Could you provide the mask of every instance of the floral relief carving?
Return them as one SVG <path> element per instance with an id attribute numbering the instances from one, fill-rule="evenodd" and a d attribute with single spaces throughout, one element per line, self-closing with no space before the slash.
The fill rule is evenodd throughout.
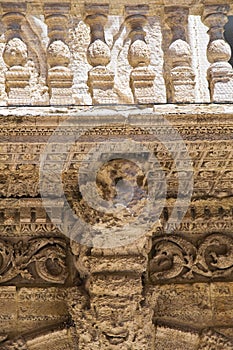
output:
<path id="1" fill-rule="evenodd" d="M 186 275 L 191 269 L 196 254 L 196 250 L 194 246 L 187 241 L 178 237 L 173 236 L 166 238 L 160 238 L 155 240 L 153 247 L 152 258 L 150 261 L 150 277 L 152 281 L 163 280 L 171 279 L 181 275 Z"/>
<path id="2" fill-rule="evenodd" d="M 203 279 L 215 279 L 232 276 L 233 264 L 233 238 L 225 234 L 216 234 L 218 233 L 207 236 L 200 244 L 195 245 L 187 240 L 177 236 L 172 236 L 156 238 L 154 239 L 153 248 L 151 252 L 151 258 L 149 263 L 150 279 L 153 282 L 160 282 L 170 280 L 177 278 L 180 280 L 186 280 L 188 281 L 200 278 Z"/>
<path id="3" fill-rule="evenodd" d="M 35 281 L 39 278 L 45 282 L 62 284 L 65 283 L 68 273 L 66 263 L 66 243 L 62 240 L 58 238 L 33 238 L 27 242 L 19 241 L 15 243 L 8 241 L 0 240 L 0 283 L 4 283 L 12 281 L 14 278 L 19 277 L 23 280 L 27 281 L 30 280 Z M 33 264 L 35 268 L 31 268 Z"/>

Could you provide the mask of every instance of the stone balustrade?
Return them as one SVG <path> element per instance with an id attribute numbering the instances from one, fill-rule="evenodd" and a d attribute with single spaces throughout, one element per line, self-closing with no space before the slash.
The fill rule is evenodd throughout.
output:
<path id="1" fill-rule="evenodd" d="M 133 104 L 233 102 L 233 70 L 229 62 L 231 55 L 231 48 L 224 38 L 224 27 L 233 11 L 233 4 L 228 0 L 223 3 L 219 0 L 193 1 L 176 1 L 158 0 L 152 3 L 146 0 L 141 5 L 133 1 L 124 1 L 116 2 L 112 0 L 107 3 L 64 1 L 60 2 L 34 1 L 26 2 L 0 1 L 1 24 L 0 69 L 0 105 L 81 105 L 104 104 Z"/>

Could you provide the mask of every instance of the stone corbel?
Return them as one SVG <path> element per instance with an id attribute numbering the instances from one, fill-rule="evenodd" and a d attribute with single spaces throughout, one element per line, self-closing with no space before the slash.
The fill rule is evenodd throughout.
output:
<path id="1" fill-rule="evenodd" d="M 27 105 L 31 103 L 30 98 L 29 84 L 30 76 L 30 72 L 26 65 L 28 57 L 28 49 L 22 38 L 22 32 L 21 27 L 25 20 L 26 8 L 26 3 L 2 3 L 2 12 L 3 10 L 2 20 L 6 28 L 5 36 L 6 38 L 6 44 L 3 53 L 3 58 L 8 68 L 8 70 L 5 75 L 6 85 L 6 90 L 8 97 L 8 105 Z"/>
<path id="2" fill-rule="evenodd" d="M 207 74 L 207 76 L 209 83 L 211 102 L 233 102 L 233 71 L 231 66 L 228 62 L 231 56 L 231 49 L 229 45 L 224 38 L 224 27 L 228 20 L 227 14 L 229 10 L 229 5 L 208 5 L 205 6 L 202 18 L 204 24 L 209 27 L 208 33 L 209 35 L 209 43 L 207 49 L 207 57 L 210 64 Z"/>
<path id="3" fill-rule="evenodd" d="M 145 40 L 146 33 L 143 29 L 147 22 L 146 14 L 148 11 L 148 6 L 125 6 L 126 18 L 126 23 L 130 30 L 129 37 L 131 38 L 131 42 L 128 53 L 128 60 L 133 69 L 132 70 L 130 76 L 130 83 L 134 98 L 134 103 L 154 103 L 155 101 L 154 81 L 155 77 L 155 73 L 148 67 L 150 63 L 150 57 L 151 53 L 149 48 Z"/>
<path id="4" fill-rule="evenodd" d="M 185 102 L 195 102 L 195 76 L 192 68 L 191 59 L 192 59 L 190 46 L 187 41 L 186 26 L 187 28 L 189 9 L 186 7 L 168 6 L 170 7 L 165 7 L 165 14 L 166 22 L 171 30 L 172 34 L 172 41 L 169 47 L 168 52 L 168 60 L 170 73 L 168 82 L 170 91 L 171 98 L 171 102 Z"/>
<path id="5" fill-rule="evenodd" d="M 110 63 L 111 57 L 111 52 L 105 40 L 104 27 L 107 21 L 108 9 L 108 5 L 87 5 L 85 8 L 85 21 L 90 27 L 90 31 L 91 41 L 87 51 L 87 59 L 89 63 L 93 68 L 89 71 L 88 78 L 88 83 L 94 104 L 107 103 L 117 103 L 117 97 L 114 91 L 114 73 L 106 67 Z"/>
<path id="6" fill-rule="evenodd" d="M 90 298 L 90 307 L 89 312 L 95 323 L 95 328 L 92 328 L 92 337 L 86 337 L 85 348 L 91 348 L 93 345 L 93 334 L 97 341 L 101 343 L 101 349 L 106 350 L 115 348 L 124 349 L 128 348 L 133 350 L 135 336 L 138 328 L 142 329 L 143 337 L 138 337 L 137 342 L 138 349 L 143 349 L 146 341 L 146 347 L 152 348 L 154 327 L 152 320 L 153 314 L 153 310 L 149 311 L 139 306 L 144 299 L 143 293 L 142 276 L 147 271 L 148 255 L 151 248 L 151 237 L 143 237 L 132 244 L 120 247 L 106 248 L 101 248 L 93 247 L 90 249 L 75 242 L 71 243 L 72 251 L 76 258 L 76 266 L 78 270 L 85 278 L 85 288 Z"/>
<path id="7" fill-rule="evenodd" d="M 68 16 L 70 9 L 70 4 L 59 4 L 59 6 L 55 3 L 49 3 L 44 6 L 45 20 L 48 27 L 48 34 L 50 41 L 47 50 L 47 59 L 49 67 L 48 72 L 48 83 L 50 98 L 50 103 L 53 105 L 68 105 L 73 103 L 72 93 L 73 79 L 73 74 L 69 66 L 71 54 L 68 46 L 66 43 L 66 36 L 68 25 Z"/>

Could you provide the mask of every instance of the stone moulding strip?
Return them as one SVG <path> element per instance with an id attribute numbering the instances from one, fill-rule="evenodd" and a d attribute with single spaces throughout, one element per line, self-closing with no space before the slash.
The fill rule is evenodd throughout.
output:
<path id="1" fill-rule="evenodd" d="M 153 15 L 156 11 L 160 10 L 164 6 L 188 6 L 191 10 L 191 14 L 200 14 L 203 8 L 203 1 L 197 0 L 181 0 L 177 1 L 161 0 L 156 0 L 152 2 L 151 0 L 144 0 L 143 5 L 149 5 L 149 15 Z M 140 2 L 136 3 L 136 5 L 134 1 L 121 0 L 119 3 L 114 0 L 107 1 L 98 2 L 100 4 L 109 5 L 109 15 L 123 15 L 124 13 L 125 6 L 131 5 L 136 6 L 140 5 Z M 95 1 L 85 0 L 76 1 L 74 0 L 66 0 L 61 2 L 67 4 L 71 5 L 71 13 L 78 13 L 82 15 L 84 11 L 84 7 L 86 4 L 90 5 L 98 3 Z M 51 3 L 59 4 L 59 1 L 34 0 L 27 3 L 30 13 L 38 13 L 38 11 L 42 11 L 44 4 Z M 226 0 L 223 2 L 208 0 L 204 4 L 218 3 L 223 4 L 221 3 L 232 5 L 232 0 Z M 4 4 L 9 2 L 8 0 L 2 0 L 1 3 Z M 10 2 L 14 3 L 19 4 L 16 0 Z"/>

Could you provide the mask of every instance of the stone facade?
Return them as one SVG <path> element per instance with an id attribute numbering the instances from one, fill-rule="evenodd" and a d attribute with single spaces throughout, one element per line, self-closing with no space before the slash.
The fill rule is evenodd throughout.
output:
<path id="1" fill-rule="evenodd" d="M 182 349 L 199 350 L 209 349 L 224 350 L 233 349 L 233 210 L 232 189 L 233 167 L 232 159 L 233 119 L 233 70 L 228 62 L 231 56 L 230 45 L 224 40 L 224 26 L 233 11 L 231 1 L 147 1 L 140 5 L 134 1 L 106 2 L 19 2 L 1 1 L 0 141 L 0 349 L 41 350 L 45 349 L 142 350 Z"/>

